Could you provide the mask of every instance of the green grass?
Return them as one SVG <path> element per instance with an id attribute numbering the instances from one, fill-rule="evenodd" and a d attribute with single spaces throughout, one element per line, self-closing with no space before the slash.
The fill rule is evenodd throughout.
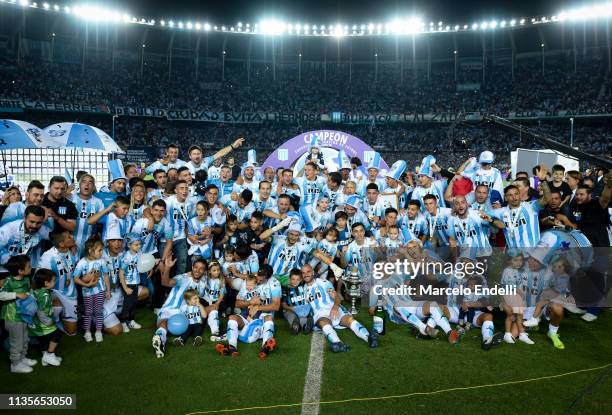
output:
<path id="1" fill-rule="evenodd" d="M 240 345 L 241 356 L 234 358 L 219 356 L 208 341 L 198 350 L 189 346 L 179 349 L 169 346 L 166 359 L 156 359 L 149 344 L 155 319 L 151 312 L 141 309 L 137 320 L 145 326 L 142 330 L 116 337 L 106 337 L 102 344 L 85 344 L 81 338 L 65 338 L 58 353 L 65 358 L 61 368 L 37 366 L 31 375 L 13 375 L 8 372 L 8 361 L 0 367 L 0 393 L 76 393 L 78 413 L 133 414 L 183 414 L 195 411 L 301 403 L 310 346 L 310 336 L 290 336 L 285 321 L 277 320 L 277 337 L 280 349 L 263 362 L 256 357 L 260 344 Z M 326 351 L 323 374 L 322 401 L 396 395 L 527 379 L 600 366 L 612 362 L 612 342 L 609 335 L 612 324 L 612 313 L 606 312 L 596 322 L 588 324 L 574 317 L 565 320 L 560 331 L 566 350 L 555 350 L 542 332 L 532 334 L 535 345 L 503 345 L 489 352 L 480 351 L 480 330 L 470 331 L 459 346 L 451 346 L 444 340 L 419 341 L 411 337 L 405 326 L 391 326 L 381 339 L 379 350 L 371 350 L 348 330 L 339 331 L 339 336 L 353 347 L 349 353 L 334 355 Z M 589 414 L 611 413 L 612 402 L 612 368 L 530 383 L 406 398 L 321 405 L 320 414 L 384 414 L 439 413 L 555 414 L 562 413 L 576 400 L 572 413 Z M 299 414 L 301 407 L 295 407 L 243 412 L 251 414 Z M 369 326 L 369 318 L 362 316 L 363 321 Z M 38 352 L 31 352 L 29 356 L 38 356 Z"/>

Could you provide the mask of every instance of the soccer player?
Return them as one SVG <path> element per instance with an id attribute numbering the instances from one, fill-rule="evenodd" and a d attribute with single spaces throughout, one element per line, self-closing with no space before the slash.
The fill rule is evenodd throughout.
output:
<path id="1" fill-rule="evenodd" d="M 424 243 L 426 240 L 428 233 L 428 225 L 426 217 L 421 212 L 421 203 L 417 200 L 410 200 L 408 203 L 408 207 L 405 213 L 400 214 L 398 221 L 398 225 L 403 229 L 405 228 Z"/>
<path id="2" fill-rule="evenodd" d="M 438 206 L 438 200 L 435 195 L 427 194 L 423 197 L 423 201 L 425 209 L 425 215 L 427 222 L 427 233 L 431 247 L 440 246 L 438 247 L 449 246 L 449 230 L 448 223 L 452 213 L 452 209 Z"/>
<path id="3" fill-rule="evenodd" d="M 322 192 L 329 195 L 329 200 L 330 210 L 333 211 L 338 207 L 343 205 L 344 201 L 342 181 L 342 176 L 337 172 L 330 172 L 327 176 L 326 186 Z"/>
<path id="4" fill-rule="evenodd" d="M 313 312 L 313 320 L 316 325 L 320 327 L 328 340 L 331 344 L 331 349 L 333 353 L 349 351 L 349 347 L 340 341 L 335 329 L 340 326 L 350 328 L 357 337 L 368 343 L 369 347 L 374 348 L 378 347 L 378 334 L 374 329 L 371 333 L 360 323 L 351 316 L 341 305 L 341 299 L 329 281 L 314 278 L 314 271 L 310 265 L 307 264 L 302 267 L 302 276 L 304 283 L 304 292 Z"/>
<path id="5" fill-rule="evenodd" d="M 379 197 L 379 189 L 377 184 L 371 183 L 366 186 L 366 197 L 363 209 L 367 215 L 369 221 L 375 229 L 383 225 L 383 219 L 385 215 L 385 210 L 391 206 L 388 202 Z"/>
<path id="6" fill-rule="evenodd" d="M 40 206 L 44 197 L 44 186 L 39 180 L 33 180 L 28 185 L 24 201 L 14 202 L 7 206 L 2 216 L 2 220 L 0 222 L 0 227 L 10 222 L 24 219 L 25 215 L 24 216 L 25 209 L 29 206 Z M 47 216 L 45 224 L 49 229 L 53 229 L 53 220 Z"/>
<path id="7" fill-rule="evenodd" d="M 277 184 L 275 191 L 273 194 L 274 196 L 279 197 L 284 194 L 289 196 L 289 197 L 297 200 L 302 198 L 302 194 L 301 189 L 293 180 L 293 170 L 289 169 L 283 169 L 281 175 L 281 177 Z"/>
<path id="8" fill-rule="evenodd" d="M 423 168 L 423 165 L 417 177 L 419 183 L 413 190 L 411 198 L 413 200 L 417 200 L 421 203 L 422 209 L 426 210 L 425 198 L 428 194 L 434 196 L 437 207 L 441 209 L 444 205 L 444 195 L 447 184 L 446 183 L 446 179 L 433 180 L 433 170 L 438 167 L 434 164 L 428 168 Z"/>
<path id="9" fill-rule="evenodd" d="M 243 189 L 236 201 L 232 200 L 228 205 L 228 208 L 231 214 L 235 215 L 237 219 L 238 223 L 238 229 L 243 230 L 247 229 L 250 217 L 255 210 L 255 206 L 252 202 L 253 196 L 253 192 L 248 189 Z"/>
<path id="10" fill-rule="evenodd" d="M 220 202 L 225 205 L 231 200 L 231 195 L 233 190 L 234 182 L 232 179 L 232 171 L 229 165 L 223 165 L 220 169 L 220 174 L 218 179 L 210 179 L 209 177 L 208 184 L 211 185 L 215 185 L 218 190 L 218 197 Z"/>
<path id="11" fill-rule="evenodd" d="M 174 234 L 172 240 L 172 251 L 177 260 L 176 271 L 177 274 L 183 274 L 187 268 L 188 246 L 186 236 L 186 229 L 190 218 L 194 216 L 194 206 L 187 200 L 189 191 L 187 182 L 183 181 L 177 181 L 175 189 L 175 195 L 166 198 L 166 217 L 171 224 Z"/>
<path id="12" fill-rule="evenodd" d="M 109 205 L 104 209 L 96 213 L 88 218 L 86 222 L 90 225 L 94 225 L 102 220 L 104 224 L 102 234 L 102 240 L 108 239 L 109 235 L 125 235 L 129 230 L 129 223 L 127 217 L 129 212 L 130 202 L 128 198 L 124 196 L 117 196 L 117 198 Z"/>
<path id="13" fill-rule="evenodd" d="M 49 238 L 50 229 L 43 225 L 45 218 L 45 210 L 40 206 L 32 206 L 27 206 L 24 212 L 24 219 L 10 222 L 0 228 L 0 264 L 5 264 L 10 257 L 18 255 L 29 255 L 33 268 L 37 268 L 43 246 L 42 242 Z"/>
<path id="14" fill-rule="evenodd" d="M 147 193 L 147 199 L 150 204 L 153 200 L 162 199 L 164 198 L 164 194 L 167 183 L 168 178 L 166 172 L 162 169 L 158 169 L 153 172 L 153 179 L 157 187 Z"/>
<path id="15" fill-rule="evenodd" d="M 500 171 L 496 168 L 491 166 L 495 159 L 495 157 L 493 153 L 489 151 L 483 151 L 479 156 L 479 165 L 472 169 L 467 171 L 464 170 L 468 164 L 476 162 L 472 159 L 467 161 L 459 168 L 458 173 L 465 177 L 469 178 L 474 183 L 474 187 L 478 187 L 480 185 L 486 185 L 489 189 L 496 190 L 501 195 L 503 191 L 503 181 Z"/>
<path id="16" fill-rule="evenodd" d="M 187 164 L 182 160 L 178 159 L 179 151 L 179 147 L 175 144 L 169 144 L 166 149 L 165 156 L 161 159 L 159 159 L 147 167 L 146 167 L 145 171 L 147 174 L 151 174 L 158 169 L 162 169 L 166 172 L 172 168 L 179 168 Z"/>
<path id="17" fill-rule="evenodd" d="M 289 212 L 291 207 L 291 200 L 289 195 L 282 193 L 284 194 L 279 195 L 277 199 L 276 206 L 264 210 L 263 214 L 266 218 L 265 223 L 264 221 L 265 226 L 270 227 L 270 228 L 279 223 L 279 221 L 283 220 L 288 217 Z"/>
<path id="18" fill-rule="evenodd" d="M 319 176 L 319 166 L 313 162 L 307 162 L 304 167 L 303 174 L 305 176 L 296 178 L 295 181 L 299 187 L 302 198 L 300 201 L 300 206 L 314 204 L 326 185 L 326 181 L 323 177 Z"/>
<path id="19" fill-rule="evenodd" d="M 509 206 L 489 211 L 486 214 L 505 223 L 504 232 L 506 243 L 509 248 L 526 248 L 535 247 L 540 240 L 539 211 L 548 204 L 550 197 L 550 190 L 546 178 L 546 169 L 542 167 L 538 172 L 538 177 L 540 177 L 540 188 L 543 194 L 538 200 L 527 202 L 522 202 L 519 190 L 516 186 L 512 185 L 507 186 L 504 190 L 505 198 Z"/>
<path id="20" fill-rule="evenodd" d="M 492 249 L 488 237 L 490 224 L 500 229 L 505 226 L 501 221 L 490 217 L 483 212 L 469 209 L 465 196 L 455 196 L 453 202 L 453 212 L 448 221 L 448 230 L 449 244 L 455 258 L 459 257 L 457 247 L 463 252 L 466 250 L 470 252 L 469 257 L 486 257 L 492 255 Z"/>
<path id="21" fill-rule="evenodd" d="M 45 252 L 41 257 L 39 263 L 39 267 L 51 270 L 56 274 L 56 284 L 53 290 L 54 307 L 54 314 L 58 319 L 61 314 L 64 330 L 67 334 L 72 335 L 76 334 L 77 330 L 77 290 L 74 280 L 73 272 L 79 260 L 78 256 L 72 253 L 72 249 L 76 246 L 75 240 L 72 234 L 68 231 L 52 233 L 51 240 L 54 246 Z"/>
<path id="22" fill-rule="evenodd" d="M 267 209 L 269 209 L 276 205 L 275 199 L 271 197 L 272 186 L 271 182 L 265 180 L 261 180 L 258 185 L 258 190 L 255 195 L 252 201 L 256 211 L 263 213 Z"/>
<path id="23" fill-rule="evenodd" d="M 192 265 L 192 271 L 187 273 L 177 275 L 171 279 L 169 276 L 170 270 L 177 261 L 169 255 L 160 266 L 163 286 L 171 287 L 170 293 L 158 313 L 157 324 L 157 329 L 152 339 L 152 346 L 158 359 L 165 356 L 165 347 L 167 340 L 167 322 L 170 317 L 181 312 L 180 308 L 184 303 L 184 292 L 189 289 L 195 289 L 200 297 L 204 295 L 206 284 L 205 271 L 206 273 L 206 261 L 202 259 L 196 259 Z"/>
<path id="24" fill-rule="evenodd" d="M 301 331 L 305 334 L 309 334 L 312 330 L 314 324 L 310 310 L 310 305 L 306 303 L 306 298 L 304 290 L 304 285 L 302 279 L 302 273 L 300 269 L 295 268 L 290 271 L 288 286 L 283 288 L 281 305 L 283 310 L 283 314 L 289 325 L 293 334 L 297 334 Z"/>
<path id="25" fill-rule="evenodd" d="M 123 294 L 121 288 L 119 277 L 119 271 L 124 250 L 124 241 L 121 235 L 117 235 L 112 239 L 108 239 L 104 242 L 106 246 L 102 258 L 106 263 L 106 267 L 109 273 L 109 280 L 111 287 L 111 298 L 105 300 L 104 305 L 103 325 L 105 334 L 112 335 L 118 335 L 124 332 L 124 328 L 119 320 L 118 315 L 121 313 L 123 305 Z M 138 288 L 138 295 L 139 299 L 146 299 L 149 294 L 149 290 L 141 284 Z"/>
<path id="26" fill-rule="evenodd" d="M 72 195 L 72 200 L 77 210 L 78 215 L 76 221 L 76 228 L 73 233 L 76 243 L 78 247 L 83 247 L 86 240 L 87 240 L 94 234 L 94 226 L 87 223 L 87 219 L 104 209 L 104 205 L 102 201 L 93 195 L 95 188 L 95 180 L 93 176 L 86 174 L 81 177 L 79 184 L 79 193 Z"/>

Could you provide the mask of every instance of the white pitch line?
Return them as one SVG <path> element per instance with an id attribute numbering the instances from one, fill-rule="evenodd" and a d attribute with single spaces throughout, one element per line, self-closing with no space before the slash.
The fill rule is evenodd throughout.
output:
<path id="1" fill-rule="evenodd" d="M 320 399 L 321 383 L 324 355 L 324 346 L 326 342 L 325 337 L 322 332 L 313 332 L 312 336 L 308 367 L 304 386 L 301 415 L 319 415 L 319 403 Z M 317 402 L 317 404 L 307 404 L 307 403 Z"/>

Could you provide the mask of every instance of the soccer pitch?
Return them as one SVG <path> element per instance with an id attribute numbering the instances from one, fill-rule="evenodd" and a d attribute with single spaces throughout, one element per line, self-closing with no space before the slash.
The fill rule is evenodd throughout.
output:
<path id="1" fill-rule="evenodd" d="M 144 325 L 143 329 L 116 337 L 106 336 L 103 344 L 85 343 L 80 337 L 64 338 L 58 353 L 65 358 L 60 368 L 36 366 L 33 375 L 10 375 L 7 358 L 0 368 L 1 385 L 0 393 L 76 393 L 77 413 L 132 414 L 183 414 L 226 413 L 249 414 L 410 414 L 433 413 L 476 414 L 485 412 L 499 414 L 603 414 L 612 412 L 612 344 L 609 335 L 612 325 L 612 313 L 606 312 L 596 321 L 589 324 L 576 317 L 568 317 L 562 324 L 560 332 L 566 350 L 555 350 L 543 331 L 531 335 L 536 345 L 504 344 L 488 352 L 480 350 L 480 330 L 470 330 L 458 345 L 452 346 L 442 337 L 432 340 L 416 340 L 406 326 L 388 325 L 387 334 L 381 337 L 379 349 L 370 349 L 349 330 L 338 331 L 340 338 L 351 346 L 349 353 L 331 354 L 326 341 L 320 380 L 320 404 L 302 406 L 312 336 L 292 336 L 285 321 L 277 318 L 276 333 L 279 347 L 265 361 L 257 358 L 260 344 L 239 344 L 240 357 L 225 357 L 217 354 L 212 343 L 207 341 L 199 348 L 169 346 L 165 359 L 156 359 L 150 344 L 155 317 L 149 310 L 140 309 L 136 319 Z M 371 320 L 363 312 L 359 317 L 369 327 Z M 30 357 L 40 357 L 39 351 L 30 350 Z M 496 329 L 500 331 L 501 321 L 496 320 Z"/>

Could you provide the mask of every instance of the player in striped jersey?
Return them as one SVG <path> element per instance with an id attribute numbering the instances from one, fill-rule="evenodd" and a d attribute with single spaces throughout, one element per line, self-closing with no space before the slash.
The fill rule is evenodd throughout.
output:
<path id="1" fill-rule="evenodd" d="M 255 176 L 255 167 L 253 163 L 247 162 L 242 167 L 242 175 L 238 177 L 236 181 L 233 186 L 233 195 L 237 197 L 241 192 L 248 189 L 254 194 L 256 193 L 259 187 L 260 182 Z"/>
<path id="2" fill-rule="evenodd" d="M 206 283 L 205 273 L 206 271 L 206 261 L 202 259 L 196 259 L 192 265 L 192 271 L 184 274 L 177 275 L 171 279 L 169 276 L 170 270 L 177 261 L 169 255 L 160 266 L 161 272 L 162 284 L 167 287 L 171 287 L 170 293 L 159 311 L 157 319 L 157 329 L 152 339 L 152 345 L 158 358 L 164 357 L 165 353 L 165 346 L 167 339 L 167 321 L 171 316 L 180 312 L 180 308 L 184 301 L 183 295 L 186 290 L 191 289 L 195 289 L 200 297 L 204 294 Z"/>
<path id="3" fill-rule="evenodd" d="M 503 180 L 500 171 L 496 168 L 492 167 L 492 164 L 495 158 L 492 152 L 488 151 L 483 151 L 479 157 L 479 163 L 480 164 L 469 170 L 465 170 L 466 166 L 475 164 L 475 159 L 473 158 L 468 160 L 462 165 L 458 171 L 459 174 L 472 180 L 475 188 L 480 185 L 484 185 L 492 190 L 496 190 L 501 195 L 503 192 Z"/>
<path id="4" fill-rule="evenodd" d="M 504 233 L 508 248 L 528 248 L 535 247 L 540 240 L 539 215 L 539 211 L 546 206 L 550 198 L 550 190 L 548 184 L 545 179 L 546 170 L 541 167 L 540 172 L 544 171 L 543 178 L 540 185 L 543 195 L 537 200 L 529 202 L 522 202 L 520 196 L 519 190 L 516 186 L 512 185 L 507 186 L 504 191 L 508 206 L 487 212 L 488 215 L 496 219 L 500 220 L 505 224 Z"/>
<path id="5" fill-rule="evenodd" d="M 10 222 L 0 228 L 0 264 L 5 264 L 10 257 L 18 255 L 28 255 L 32 263 L 32 267 L 37 268 L 41 253 L 44 245 L 43 241 L 49 238 L 50 229 L 43 225 L 45 216 L 45 212 L 41 206 L 27 206 L 24 212 L 24 219 Z"/>
<path id="6" fill-rule="evenodd" d="M 91 216 L 86 220 L 89 225 L 94 225 L 99 222 L 103 222 L 102 240 L 109 239 L 111 234 L 113 237 L 117 235 L 124 235 L 129 231 L 127 215 L 129 210 L 130 202 L 128 198 L 124 196 L 117 196 L 115 200 L 104 209 Z"/>
<path id="7" fill-rule="evenodd" d="M 252 201 L 253 197 L 253 193 L 250 189 L 245 189 L 237 196 L 237 200 L 232 200 L 227 206 L 231 214 L 236 216 L 238 223 L 238 229 L 241 230 L 247 229 L 251 215 L 255 211 L 255 207 Z"/>
<path id="8" fill-rule="evenodd" d="M 210 261 L 208 268 L 208 276 L 202 299 L 207 315 L 207 322 L 211 331 L 211 341 L 219 341 L 224 340 L 220 337 L 219 329 L 220 325 L 219 318 L 219 308 L 225 296 L 225 281 L 222 274 L 220 264 L 216 261 Z"/>
<path id="9" fill-rule="evenodd" d="M 302 276 L 304 283 L 304 291 L 307 301 L 310 305 L 312 310 L 314 323 L 319 326 L 330 343 L 332 352 L 344 352 L 349 350 L 348 346 L 340 341 L 335 329 L 340 326 L 350 328 L 355 334 L 359 338 L 368 343 L 369 347 L 374 348 L 378 347 L 378 334 L 375 330 L 370 333 L 365 327 L 351 316 L 341 305 L 341 297 L 335 291 L 331 282 L 322 279 L 314 278 L 314 272 L 311 266 L 307 264 L 302 267 Z"/>
<path id="10" fill-rule="evenodd" d="M 427 233 L 431 247 L 440 246 L 440 247 L 449 245 L 449 231 L 448 222 L 452 214 L 452 209 L 444 207 L 439 207 L 437 203 L 438 201 L 434 195 L 428 194 L 424 196 L 425 216 L 427 220 Z"/>
<path id="11" fill-rule="evenodd" d="M 291 202 L 290 197 L 286 194 L 281 194 L 277 199 L 276 206 L 264 210 L 263 214 L 265 217 L 264 223 L 266 227 L 271 228 L 278 224 L 283 219 L 287 218 L 291 206 Z"/>
<path id="12" fill-rule="evenodd" d="M 269 181 L 262 180 L 264 181 L 259 182 L 258 191 L 254 195 L 253 201 L 252 201 L 256 211 L 263 213 L 267 209 L 269 209 L 276 205 L 276 200 L 271 197 L 272 185 Z"/>
<path id="13" fill-rule="evenodd" d="M 352 225 L 351 229 L 353 240 L 347 247 L 343 254 L 342 263 L 343 268 L 350 267 L 357 267 L 359 275 L 361 276 L 363 281 L 367 281 L 372 274 L 373 264 L 376 259 L 376 249 L 378 245 L 375 239 L 370 237 L 365 236 L 366 232 L 363 224 L 358 222 Z"/>
<path id="14" fill-rule="evenodd" d="M 300 206 L 314 204 L 326 185 L 326 181 L 322 176 L 318 176 L 319 170 L 318 166 L 313 162 L 306 162 L 303 172 L 304 176 L 295 179 L 296 184 L 299 186 L 301 194 Z"/>
<path id="15" fill-rule="evenodd" d="M 279 198 L 283 194 L 287 195 L 295 199 L 302 199 L 302 195 L 301 188 L 294 182 L 293 177 L 293 170 L 289 169 L 284 169 L 282 172 L 281 177 L 272 191 L 272 196 Z"/>
<path id="16" fill-rule="evenodd" d="M 370 222 L 374 228 L 379 228 L 380 224 L 383 220 L 387 208 L 392 206 L 386 201 L 379 197 L 379 189 L 377 185 L 373 183 L 369 183 L 366 188 L 366 197 L 363 206 L 363 210 L 366 214 Z"/>
<path id="17" fill-rule="evenodd" d="M 347 226 L 352 229 L 352 226 L 357 223 L 361 223 L 365 227 L 366 231 L 370 230 L 372 226 L 366 214 L 360 208 L 360 204 L 359 200 L 357 196 L 351 196 L 346 199 L 344 210 L 347 214 Z"/>
<path id="18" fill-rule="evenodd" d="M 499 228 L 504 228 L 503 222 L 492 218 L 481 211 L 476 211 L 468 208 L 466 200 L 464 196 L 455 196 L 453 203 L 454 214 L 448 219 L 448 228 L 449 244 L 453 252 L 454 258 L 458 257 L 457 247 L 462 251 L 469 250 L 469 257 L 485 257 L 492 255 L 492 249 L 488 238 L 489 232 L 489 224 Z"/>
<path id="19" fill-rule="evenodd" d="M 186 233 L 187 223 L 194 214 L 194 206 L 188 202 L 187 198 L 189 190 L 187 182 L 183 181 L 177 181 L 175 189 L 175 194 L 166 199 L 166 217 L 169 221 L 173 229 L 173 239 L 172 251 L 177 260 L 176 273 L 183 274 L 186 269 L 188 253 L 188 249 L 186 239 Z"/>
<path id="20" fill-rule="evenodd" d="M 103 253 L 102 259 L 106 262 L 106 266 L 109 272 L 109 280 L 111 287 L 111 298 L 106 300 L 104 304 L 104 319 L 103 324 L 105 334 L 116 335 L 125 332 L 118 317 L 122 310 L 123 304 L 123 291 L 122 293 L 119 277 L 119 271 L 123 254 L 124 242 L 120 235 L 115 239 L 110 239 L 105 241 L 106 248 Z M 146 299 L 149 294 L 149 290 L 140 284 L 138 293 L 139 299 Z"/>
<path id="21" fill-rule="evenodd" d="M 383 242 L 388 235 L 389 229 L 393 226 L 398 234 L 393 240 L 397 240 L 397 243 L 391 241 L 389 248 L 398 247 L 405 244 L 409 241 L 417 237 L 412 233 L 408 227 L 399 227 L 398 222 L 398 213 L 396 209 L 392 207 L 388 207 L 384 212 L 384 221 L 385 225 L 379 229 L 375 230 L 373 233 L 374 238 L 380 243 Z"/>
<path id="22" fill-rule="evenodd" d="M 41 257 L 39 264 L 40 268 L 48 269 L 54 272 L 56 276 L 56 284 L 53 290 L 53 297 L 61 306 L 54 305 L 54 313 L 57 318 L 62 317 L 64 330 L 67 334 L 72 335 L 76 334 L 77 328 L 77 290 L 74 280 L 73 273 L 78 262 L 78 256 L 72 253 L 72 249 L 76 246 L 74 237 L 69 231 L 55 233 L 51 236 L 53 247 L 45 252 Z"/>
<path id="23" fill-rule="evenodd" d="M 196 204 L 196 216 L 189 220 L 187 228 L 187 240 L 190 246 L 188 254 L 192 256 L 197 256 L 207 260 L 212 257 L 213 237 L 211 230 L 213 226 L 213 220 L 208 216 L 209 208 L 208 202 L 201 201 Z"/>
<path id="24" fill-rule="evenodd" d="M 329 195 L 329 200 L 330 210 L 333 211 L 338 207 L 343 205 L 344 203 L 342 180 L 342 176 L 337 172 L 330 172 L 327 176 L 327 180 L 326 185 L 323 190 L 323 193 Z"/>
<path id="25" fill-rule="evenodd" d="M 402 230 L 405 228 L 411 232 L 414 236 L 423 242 L 425 242 L 428 234 L 428 226 L 426 218 L 421 212 L 421 203 L 417 200 L 410 200 L 408 203 L 408 207 L 406 211 L 400 214 L 398 218 L 398 224 Z"/>
<path id="26" fill-rule="evenodd" d="M 0 226 L 3 226 L 8 223 L 19 220 L 23 220 L 24 218 L 25 209 L 29 206 L 41 206 L 44 196 L 44 186 L 39 180 L 34 180 L 29 183 L 25 196 L 25 200 L 11 203 L 7 206 L 2 215 L 2 218 L 0 222 Z M 54 220 L 50 217 L 46 218 L 45 225 L 49 230 L 54 229 Z"/>
<path id="27" fill-rule="evenodd" d="M 178 169 L 186 164 L 184 160 L 178 159 L 179 149 L 177 145 L 173 144 L 169 144 L 166 149 L 163 159 L 159 159 L 147 167 L 146 166 L 145 172 L 149 174 L 153 173 L 156 169 L 161 169 L 167 172 L 169 169 L 174 168 Z"/>
<path id="28" fill-rule="evenodd" d="M 300 207 L 300 212 L 305 229 L 305 232 L 309 233 L 315 231 L 323 231 L 333 226 L 333 215 L 329 208 L 329 195 L 323 194 L 319 196 L 316 205 L 304 205 Z"/>
<path id="29" fill-rule="evenodd" d="M 219 201 L 225 205 L 227 203 L 231 200 L 231 196 L 233 188 L 234 182 L 231 178 L 231 169 L 228 165 L 223 165 L 220 170 L 220 175 L 218 179 L 209 179 L 208 182 L 209 185 L 214 184 L 217 188 L 219 192 L 218 197 Z"/>
<path id="30" fill-rule="evenodd" d="M 302 274 L 300 269 L 295 268 L 290 271 L 289 281 L 288 286 L 283 288 L 281 305 L 283 310 L 283 314 L 289 325 L 293 334 L 297 334 L 301 331 L 305 334 L 309 334 L 312 330 L 314 324 L 310 310 L 310 305 L 306 303 L 306 299 L 303 281 L 302 280 Z"/>
<path id="31" fill-rule="evenodd" d="M 140 235 L 142 246 L 141 253 L 158 254 L 161 258 L 165 258 L 172 252 L 172 240 L 174 233 L 172 226 L 166 216 L 166 204 L 164 200 L 154 200 L 150 207 L 150 210 L 152 219 L 146 217 L 138 220 L 133 226 L 131 231 Z M 164 247 L 164 251 L 161 253 L 158 252 L 158 246 L 162 240 L 166 240 Z"/>
<path id="32" fill-rule="evenodd" d="M 167 176 L 166 172 L 162 169 L 156 169 L 153 174 L 153 179 L 157 187 L 147 193 L 147 200 L 150 204 L 155 200 L 162 199 L 164 198 L 164 194 L 167 183 Z"/>
<path id="33" fill-rule="evenodd" d="M 71 200 L 74 204 L 78 213 L 74 237 L 78 247 L 83 247 L 86 240 L 90 238 L 94 232 L 94 226 L 88 224 L 87 219 L 104 209 L 104 205 L 102 201 L 94 196 L 95 186 L 95 180 L 93 176 L 86 174 L 81 177 L 79 184 L 79 194 L 73 194 Z"/>
<path id="34" fill-rule="evenodd" d="M 337 241 L 339 233 L 336 228 L 328 228 L 323 234 L 324 238 L 316 243 L 316 249 L 327 255 L 334 260 L 341 252 L 339 250 Z M 329 266 L 325 263 L 316 258 L 312 258 L 309 263 L 316 271 L 318 278 L 327 279 Z M 317 269 L 317 264 L 320 267 Z"/>

